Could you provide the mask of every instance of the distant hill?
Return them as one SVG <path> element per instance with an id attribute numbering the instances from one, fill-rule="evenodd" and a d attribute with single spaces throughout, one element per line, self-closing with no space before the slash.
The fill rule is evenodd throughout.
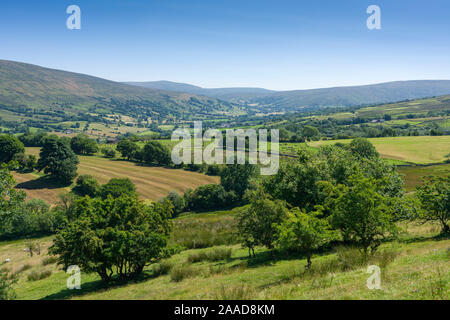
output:
<path id="1" fill-rule="evenodd" d="M 45 68 L 39 66 L 17 62 L 0 60 L 0 109 L 7 109 L 12 111 L 25 110 L 36 112 L 47 112 L 68 115 L 79 115 L 87 112 L 98 113 L 116 113 L 134 116 L 149 116 L 163 118 L 174 115 L 211 114 L 218 112 L 222 113 L 232 108 L 231 104 L 212 98 L 192 94 L 138 87 L 81 74 Z"/>
<path id="2" fill-rule="evenodd" d="M 329 88 L 309 90 L 302 90 L 278 92 L 254 98 L 249 101 L 256 104 L 263 105 L 266 109 L 278 110 L 276 111 L 284 110 L 288 111 L 308 107 L 333 106 L 351 106 L 377 104 L 416 99 L 450 94 L 450 80 L 423 80 L 421 81 L 405 81 L 391 82 L 371 85 Z"/>
<path id="3" fill-rule="evenodd" d="M 257 88 L 238 88 L 206 89 L 182 83 L 177 83 L 165 81 L 149 82 L 130 82 L 130 84 L 144 87 L 185 92 L 204 95 L 234 102 L 244 102 L 248 104 L 254 104 L 264 111 L 292 111 L 307 107 L 336 106 L 351 106 L 377 104 L 416 99 L 450 94 L 450 80 L 419 80 L 417 81 L 401 81 L 384 83 L 371 85 L 340 87 L 306 90 L 284 91 L 273 91 Z"/>
<path id="4" fill-rule="evenodd" d="M 271 90 L 260 88 L 242 88 L 238 87 L 234 88 L 204 88 L 184 83 L 180 83 L 168 81 L 154 81 L 150 82 L 125 82 L 128 84 L 148 88 L 189 93 L 207 96 L 232 102 L 237 102 L 241 100 L 247 100 L 275 92 Z"/>

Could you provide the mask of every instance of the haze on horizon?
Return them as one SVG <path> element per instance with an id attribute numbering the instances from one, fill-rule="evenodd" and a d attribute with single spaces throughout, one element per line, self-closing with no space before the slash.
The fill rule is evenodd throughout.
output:
<path id="1" fill-rule="evenodd" d="M 3 2 L 0 6 L 0 59 L 19 61 L 56 69 L 82 73 L 116 81 L 152 81 L 163 80 L 186 83 L 206 88 L 237 87 L 258 87 L 275 90 L 293 90 L 369 84 L 403 80 L 450 79 L 450 19 L 450 2 L 443 0 L 419 1 L 349 0 L 342 3 L 330 0 L 312 1 L 264 1 L 246 0 L 213 1 L 199 0 L 186 2 L 181 0 L 129 1 L 86 0 L 72 1 L 27 1 Z M 67 30 L 65 22 L 67 18 L 66 9 L 71 4 L 78 4 L 82 11 L 82 30 Z M 366 26 L 367 7 L 372 4 L 380 5 L 382 21 L 382 30 L 368 30 Z"/>

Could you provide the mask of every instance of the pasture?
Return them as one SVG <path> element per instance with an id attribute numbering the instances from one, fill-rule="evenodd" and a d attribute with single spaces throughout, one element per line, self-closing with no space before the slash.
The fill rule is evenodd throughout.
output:
<path id="1" fill-rule="evenodd" d="M 446 159 L 446 155 L 450 154 L 450 136 L 418 136 L 414 137 L 396 137 L 374 138 L 367 139 L 372 143 L 383 158 L 403 161 L 406 162 L 418 164 L 425 164 L 438 163 L 442 162 Z M 352 139 L 347 139 L 345 140 L 331 140 L 319 141 L 308 143 L 309 146 L 316 147 L 323 145 L 331 145 L 337 143 L 350 143 Z"/>
<path id="2" fill-rule="evenodd" d="M 267 249 L 257 248 L 255 258 L 249 259 L 246 250 L 237 245 L 232 245 L 186 250 L 161 263 L 147 267 L 142 277 L 128 283 L 108 286 L 101 283 L 97 275 L 81 273 L 82 290 L 66 290 L 67 274 L 51 260 L 47 254 L 47 249 L 51 244 L 51 237 L 32 240 L 41 244 L 41 254 L 32 257 L 24 250 L 27 240 L 0 243 L 0 261 L 12 260 L 0 266 L 17 274 L 19 280 L 14 286 L 18 299 L 192 299 L 196 300 L 209 299 L 352 299 L 360 300 L 369 299 L 444 299 L 448 299 L 450 274 L 448 266 L 450 240 L 436 237 L 440 228 L 430 224 L 420 226 L 414 223 L 410 223 L 404 226 L 404 232 L 397 241 L 384 243 L 381 247 L 379 257 L 374 263 L 381 268 L 381 290 L 369 290 L 366 285 L 367 277 L 367 264 L 357 264 L 354 250 L 341 255 L 342 249 L 335 248 L 313 255 L 313 269 L 309 272 L 305 272 L 306 259 L 299 255 L 287 259 L 278 253 L 273 260 Z M 192 257 L 202 257 L 203 253 L 224 251 L 231 250 L 231 255 L 219 261 L 195 260 Z M 220 215 L 226 221 L 230 218 L 220 212 L 217 216 L 212 213 L 210 218 L 216 216 L 215 221 L 219 221 Z M 32 274 L 44 275 L 41 280 L 30 279 Z M 346 269 L 340 269 L 339 264 L 345 258 Z M 186 221 L 189 217 L 175 219 L 175 223 Z"/>

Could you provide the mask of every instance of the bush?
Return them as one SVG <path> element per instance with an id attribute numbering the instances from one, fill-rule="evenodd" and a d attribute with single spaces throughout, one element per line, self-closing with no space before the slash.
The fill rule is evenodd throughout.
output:
<path id="1" fill-rule="evenodd" d="M 167 200 L 171 202 L 174 208 L 174 217 L 175 217 L 184 211 L 185 207 L 185 201 L 184 197 L 179 195 L 177 192 L 173 191 L 169 193 L 167 197 L 164 198 L 159 200 L 161 202 Z"/>
<path id="2" fill-rule="evenodd" d="M 17 282 L 17 278 L 13 275 L 9 275 L 8 271 L 6 271 L 2 269 L 0 269 L 0 300 L 11 300 L 15 298 L 15 293 L 12 287 L 15 282 Z"/>
<path id="3" fill-rule="evenodd" d="M 81 175 L 77 178 L 76 185 L 73 189 L 73 192 L 81 196 L 86 196 L 95 197 L 99 194 L 100 190 L 100 185 L 96 179 L 90 175 Z"/>
<path id="4" fill-rule="evenodd" d="M 13 158 L 13 161 L 17 161 L 19 168 L 18 166 L 18 171 L 23 172 L 31 172 L 36 168 L 37 164 L 37 159 L 35 155 L 26 155 L 22 153 L 18 153 L 20 154 L 16 154 Z"/>

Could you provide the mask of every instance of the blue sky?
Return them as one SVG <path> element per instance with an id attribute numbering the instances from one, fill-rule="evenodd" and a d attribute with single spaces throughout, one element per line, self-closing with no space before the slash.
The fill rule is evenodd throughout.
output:
<path id="1" fill-rule="evenodd" d="M 140 81 L 167 80 L 185 82 L 206 87 L 247 86 L 283 90 L 377 83 L 386 81 L 420 79 L 450 79 L 450 0 L 418 0 L 311 0 L 307 1 L 225 0 L 87 0 L 19 1 L 2 0 L 0 4 L 0 59 L 21 61 L 59 69 L 89 74 L 117 81 Z M 66 8 L 73 4 L 80 6 L 82 14 L 82 30 L 68 30 L 66 26 Z M 368 30 L 366 26 L 367 8 L 371 3 L 381 7 L 382 30 Z"/>

